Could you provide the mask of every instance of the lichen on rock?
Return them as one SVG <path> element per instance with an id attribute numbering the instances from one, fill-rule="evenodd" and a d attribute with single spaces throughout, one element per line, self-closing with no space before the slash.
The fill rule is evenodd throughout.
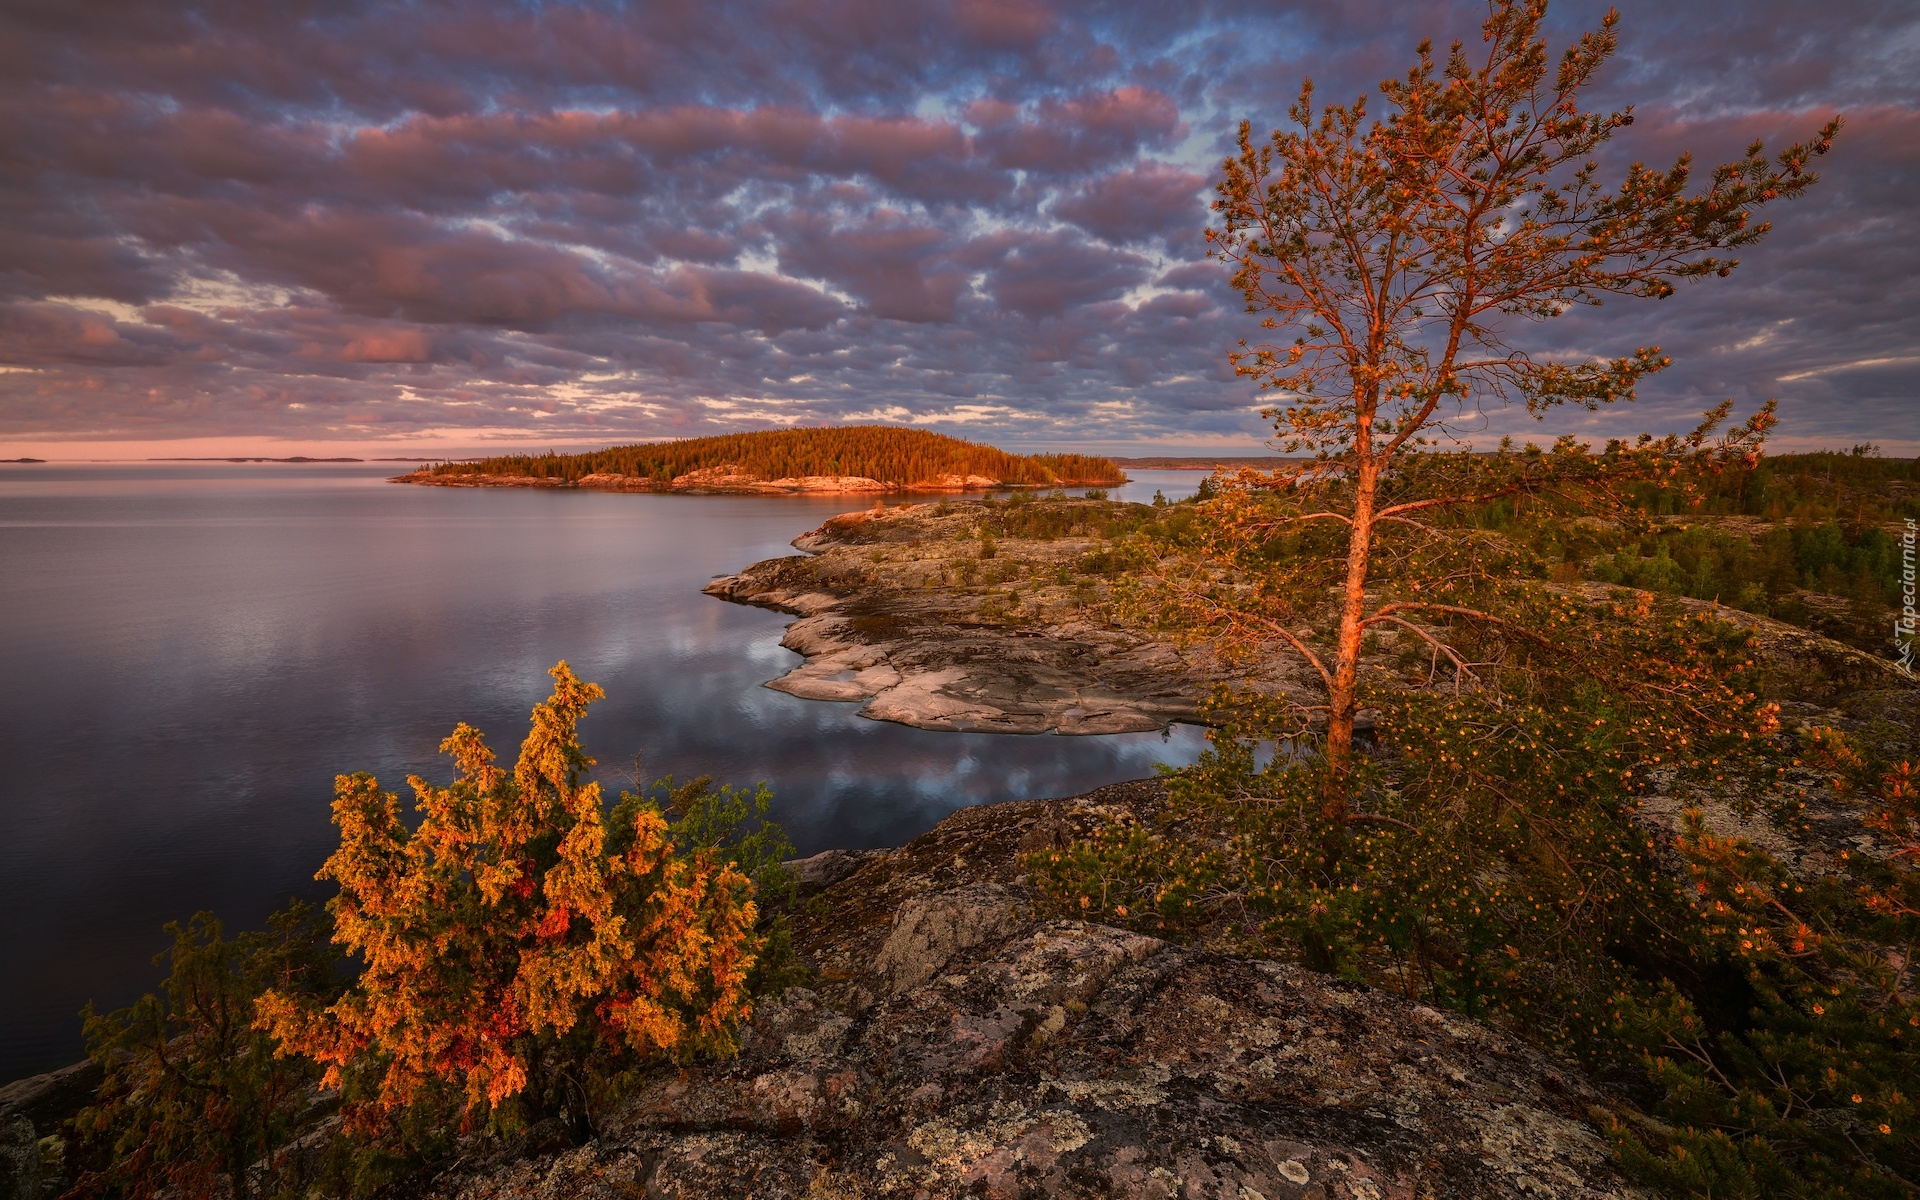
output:
<path id="1" fill-rule="evenodd" d="M 542 1159 L 464 1164 L 431 1185 L 434 1196 L 839 1198 L 1068 1197 L 1376 1200 L 1455 1197 L 1590 1200 L 1644 1195 L 1616 1175 L 1590 1111 L 1608 1101 L 1575 1071 L 1482 1024 L 1296 967 L 1176 945 L 1138 932 L 1036 913 L 1017 856 L 1162 799 L 1158 784 L 1131 784 L 1064 801 L 1029 801 L 964 810 L 909 846 L 863 860 L 799 914 L 795 943 L 817 968 L 816 984 L 759 1004 L 737 1060 L 654 1072 L 621 1104 L 594 1143 Z"/>

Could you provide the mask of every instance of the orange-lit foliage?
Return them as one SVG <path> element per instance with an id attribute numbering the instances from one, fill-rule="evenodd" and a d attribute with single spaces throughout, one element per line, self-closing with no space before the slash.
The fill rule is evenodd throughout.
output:
<path id="1" fill-rule="evenodd" d="M 470 1111 L 491 1110 L 524 1093 L 529 1116 L 544 1113 L 550 1092 L 539 1073 L 565 1070 L 580 1053 L 610 1046 L 639 1057 L 732 1051 L 734 1028 L 750 1011 L 745 979 L 754 962 L 756 911 L 748 879 L 710 850 L 677 851 L 663 816 L 651 806 L 638 807 L 631 830 L 606 828 L 598 785 L 580 781 L 592 761 L 579 749 L 575 725 L 602 689 L 577 679 L 563 661 L 552 670 L 554 694 L 533 709 L 532 724 L 512 773 L 499 769 L 479 732 L 462 723 L 442 745 L 461 772 L 449 788 L 412 777 L 419 827 L 409 834 L 396 799 L 366 773 L 338 777 L 334 812 L 342 843 L 319 874 L 338 881 L 335 941 L 363 963 L 358 982 L 337 1002 L 320 1010 L 275 991 L 260 998 L 258 1021 L 281 1041 L 281 1052 L 308 1055 L 327 1067 L 325 1085 L 337 1088 L 358 1073 L 386 1112 L 409 1105 L 447 1084 L 460 1090 Z"/>
<path id="2" fill-rule="evenodd" d="M 1247 307 L 1286 340 L 1241 348 L 1230 356 L 1237 371 L 1277 398 L 1269 413 L 1289 453 L 1308 451 L 1318 458 L 1249 483 L 1279 491 L 1289 512 L 1254 514 L 1268 534 L 1316 522 L 1339 534 L 1338 602 L 1320 623 L 1334 631 L 1329 645 L 1315 651 L 1278 622 L 1261 629 L 1261 639 L 1304 656 L 1324 686 L 1325 749 L 1336 780 L 1351 762 L 1362 647 L 1369 633 L 1393 630 L 1435 642 L 1445 621 L 1493 624 L 1492 612 L 1380 585 L 1374 567 L 1422 551 L 1449 510 L 1505 496 L 1537 494 L 1588 470 L 1582 455 L 1562 454 L 1464 479 L 1412 466 L 1424 449 L 1484 429 L 1483 413 L 1519 401 L 1535 415 L 1563 403 L 1591 408 L 1632 398 L 1639 379 L 1668 365 L 1656 346 L 1614 359 L 1545 360 L 1513 347 L 1508 335 L 1515 320 L 1547 320 L 1612 296 L 1665 298 L 1679 281 L 1726 275 L 1738 262 L 1726 256 L 1769 232 L 1753 210 L 1801 194 L 1815 182 L 1811 160 L 1829 151 L 1839 120 L 1769 160 L 1756 141 L 1739 160 L 1716 169 L 1698 192 L 1689 156 L 1662 172 L 1635 162 L 1612 191 L 1598 177 L 1601 149 L 1634 120 L 1631 112 L 1584 111 L 1581 96 L 1616 49 L 1614 11 L 1553 62 L 1542 34 L 1546 0 L 1492 0 L 1480 49 L 1455 44 L 1442 62 L 1423 42 L 1415 66 L 1381 85 L 1387 119 L 1370 119 L 1365 100 L 1316 108 L 1310 82 L 1289 114 L 1295 125 L 1258 144 L 1246 122 L 1216 190 L 1223 227 L 1206 231 L 1212 254 L 1229 265 Z M 1770 409 L 1746 426 L 1733 449 L 1746 452 L 1772 420 Z"/>
<path id="3" fill-rule="evenodd" d="M 864 477 L 906 488 L 943 477 L 977 475 L 1003 483 L 1032 486 L 1105 485 L 1124 481 L 1124 474 L 1108 459 L 1074 454 L 1016 455 L 988 446 L 922 430 L 877 426 L 853 426 L 766 431 L 618 447 L 577 455 L 509 456 L 438 466 L 435 473 L 511 475 L 574 481 L 591 474 L 616 474 L 664 483 L 692 471 L 732 465 L 762 479 L 826 476 Z"/>

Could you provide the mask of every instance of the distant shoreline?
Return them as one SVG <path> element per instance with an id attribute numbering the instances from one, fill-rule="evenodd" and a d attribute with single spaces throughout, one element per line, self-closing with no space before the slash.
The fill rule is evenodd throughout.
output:
<path id="1" fill-rule="evenodd" d="M 1275 469 L 1284 464 L 1300 460 L 1277 456 L 1236 456 L 1176 457 L 1155 456 L 1151 457 L 1115 457 L 1110 460 L 1122 469 L 1175 471 L 1188 470 L 1199 471 L 1236 470 L 1243 468 Z"/>
<path id="2" fill-rule="evenodd" d="M 910 484 L 893 483 L 862 476 L 811 476 L 764 479 L 724 469 L 691 472 L 669 481 L 607 473 L 587 475 L 576 480 L 539 476 L 480 474 L 437 474 L 429 470 L 390 478 L 388 482 L 439 487 L 506 487 L 673 494 L 870 496 L 959 494 L 1003 490 L 1045 490 L 1071 488 L 1103 489 L 1118 486 L 1126 480 L 1083 481 L 1065 480 L 1039 484 L 1009 483 L 977 475 L 939 477 Z"/>
<path id="3" fill-rule="evenodd" d="M 312 457 L 304 456 L 282 457 L 247 456 L 208 456 L 204 457 L 155 457 L 144 460 L 151 462 L 215 462 L 240 463 L 332 464 L 375 463 L 391 462 L 416 463 L 442 461 L 436 457 L 391 457 L 367 459 L 352 457 Z M 42 461 L 38 460 L 17 460 L 22 461 Z"/>

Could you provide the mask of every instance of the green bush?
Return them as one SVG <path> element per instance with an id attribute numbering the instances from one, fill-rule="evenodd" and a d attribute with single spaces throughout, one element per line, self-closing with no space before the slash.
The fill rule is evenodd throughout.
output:
<path id="1" fill-rule="evenodd" d="M 1219 728 L 1197 766 L 1169 776 L 1166 810 L 1024 861 L 1036 882 L 1060 908 L 1167 936 L 1286 958 L 1493 1021 L 1582 1062 L 1652 1116 L 1613 1127 L 1621 1164 L 1644 1179 L 1684 1196 L 1906 1196 L 1920 1168 L 1919 992 L 1908 962 L 1920 934 L 1920 811 L 1910 767 L 1871 762 L 1835 734 L 1786 735 L 1750 689 L 1745 634 L 1658 603 L 1586 606 L 1563 600 L 1561 608 L 1512 615 L 1551 635 L 1530 653 L 1510 642 L 1506 671 L 1456 695 L 1375 686 L 1365 702 L 1376 711 L 1376 748 L 1335 786 L 1312 734 L 1270 699 L 1249 693 L 1216 697 Z M 1819 878 L 1799 878 L 1754 845 L 1712 833 L 1698 805 L 1767 817 L 1789 835 L 1804 834 L 1809 767 L 1831 788 L 1869 798 L 1871 846 L 1847 850 Z M 1688 809 L 1676 834 L 1649 821 L 1644 805 L 1658 793 Z"/>

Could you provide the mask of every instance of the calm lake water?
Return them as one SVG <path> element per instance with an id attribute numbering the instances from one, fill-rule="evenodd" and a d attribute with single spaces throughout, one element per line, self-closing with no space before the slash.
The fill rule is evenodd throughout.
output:
<path id="1" fill-rule="evenodd" d="M 789 617 L 701 596 L 709 578 L 791 550 L 789 539 L 858 502 L 827 499 L 663 496 L 403 487 L 383 482 L 395 465 L 0 465 L 0 913 L 0 1082 L 80 1058 L 79 1008 L 117 1008 L 157 984 L 162 923 L 211 908 L 233 929 L 256 926 L 291 894 L 324 897 L 311 875 L 336 844 L 328 813 L 335 774 L 366 769 L 406 797 L 405 774 L 450 775 L 435 746 L 460 719 L 478 725 L 509 764 L 558 658 L 608 691 L 581 729 L 612 791 L 637 753 L 647 774 L 771 783 L 778 818 L 802 850 L 899 845 L 965 804 L 1076 792 L 1193 760 L 1203 743 L 1195 729 L 1093 738 L 944 734 L 860 719 L 853 705 L 800 700 L 759 686 L 801 660 L 777 644 Z M 1189 495 L 1200 475 L 1138 471 L 1124 498 Z"/>

